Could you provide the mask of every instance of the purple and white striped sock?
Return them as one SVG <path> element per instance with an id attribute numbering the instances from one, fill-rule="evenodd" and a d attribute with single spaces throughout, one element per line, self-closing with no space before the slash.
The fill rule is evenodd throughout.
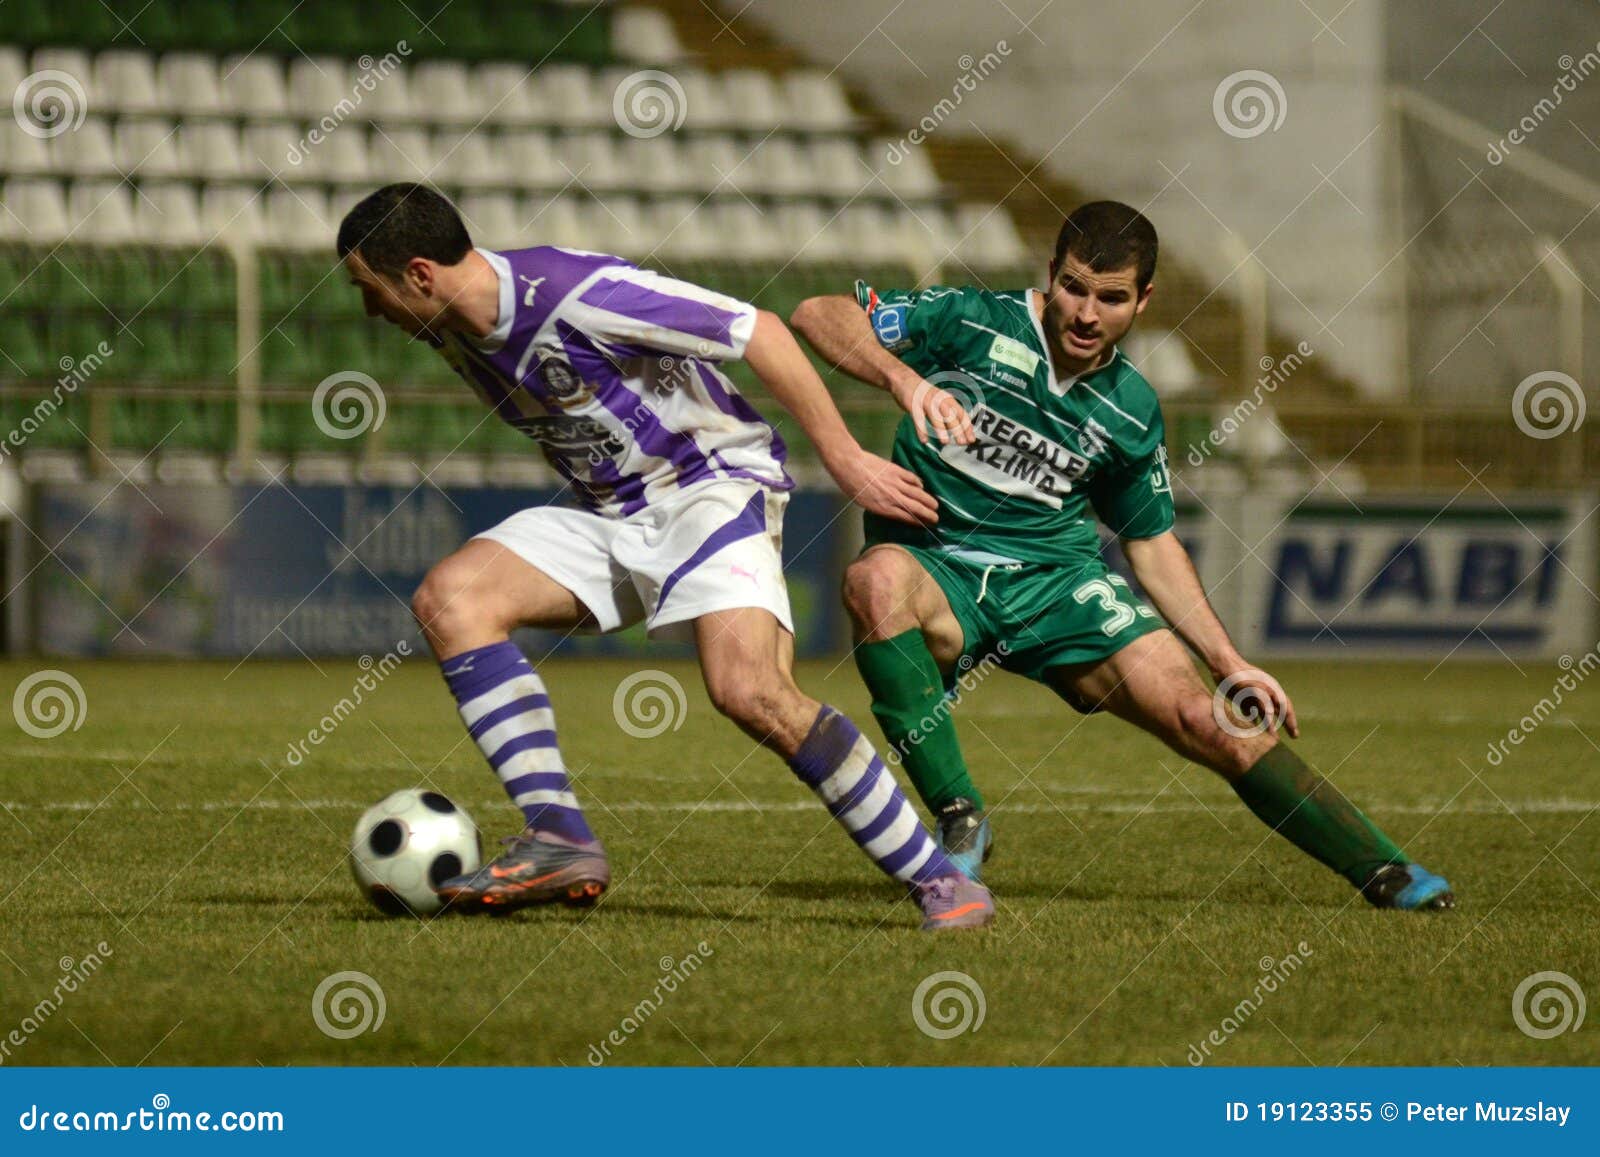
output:
<path id="1" fill-rule="evenodd" d="M 901 882 L 918 884 L 962 872 L 939 849 L 872 746 L 848 718 L 824 704 L 805 740 L 788 764 L 798 777 L 816 792 L 830 812 L 883 871 Z"/>
<path id="2" fill-rule="evenodd" d="M 572 792 L 557 741 L 555 719 L 544 684 L 517 646 L 509 640 L 468 651 L 443 662 L 441 668 L 468 731 L 497 774 L 509 797 L 523 812 L 528 828 L 553 834 L 576 843 L 589 843 L 595 838 Z"/>

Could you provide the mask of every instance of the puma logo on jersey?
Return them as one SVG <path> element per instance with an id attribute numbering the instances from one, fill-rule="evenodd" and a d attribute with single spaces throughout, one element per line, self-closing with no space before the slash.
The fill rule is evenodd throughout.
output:
<path id="1" fill-rule="evenodd" d="M 522 298 L 522 306 L 531 307 L 534 303 L 535 297 L 538 287 L 544 283 L 547 278 L 531 278 L 524 275 L 519 275 L 519 279 L 525 283 L 527 287 Z"/>

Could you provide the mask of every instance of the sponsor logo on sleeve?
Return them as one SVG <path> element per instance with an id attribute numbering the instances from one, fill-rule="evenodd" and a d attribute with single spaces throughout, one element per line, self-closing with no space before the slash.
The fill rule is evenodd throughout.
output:
<path id="1" fill-rule="evenodd" d="M 879 304 L 870 315 L 874 331 L 881 345 L 891 352 L 897 352 L 909 348 L 914 344 L 908 335 L 907 324 L 907 307 L 903 305 L 887 305 Z"/>

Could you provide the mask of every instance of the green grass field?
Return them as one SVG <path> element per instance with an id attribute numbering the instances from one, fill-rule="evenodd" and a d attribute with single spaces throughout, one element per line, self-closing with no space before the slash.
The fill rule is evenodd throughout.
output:
<path id="1" fill-rule="evenodd" d="M 992 932 L 932 937 L 785 769 L 712 712 L 691 665 L 664 663 L 689 694 L 680 730 L 632 739 L 613 720 L 612 694 L 632 664 L 551 662 L 545 668 L 578 790 L 612 855 L 617 882 L 599 908 L 421 922 L 383 918 L 356 894 L 343 854 L 361 807 L 394 788 L 429 782 L 470 808 L 491 844 L 518 820 L 461 728 L 434 667 L 409 659 L 298 768 L 284 755 L 356 681 L 353 661 L 277 664 L 62 663 L 83 685 L 88 709 L 79 730 L 33 740 L 8 721 L 0 783 L 4 899 L 0 903 L 0 1040 L 6 1064 L 587 1064 L 615 1029 L 608 1064 L 1182 1064 L 1213 1029 L 1212 1064 L 1600 1064 L 1600 1023 L 1540 1040 L 1514 1023 L 1512 994 L 1529 974 L 1557 969 L 1600 996 L 1600 700 L 1574 698 L 1495 768 L 1486 748 L 1552 688 L 1555 666 L 1369 666 L 1280 665 L 1303 720 L 1302 751 L 1459 892 L 1459 910 L 1435 917 L 1369 911 L 1340 880 L 1267 833 L 1220 782 L 1110 718 L 1081 719 L 1032 684 L 996 675 L 959 712 L 970 761 L 995 810 L 999 847 L 988 873 L 1002 910 Z M 348 970 L 368 974 L 383 990 L 382 1027 L 346 1040 L 325 1035 L 313 1020 L 312 995 L 324 977 Z M 982 992 L 982 1025 L 945 1040 L 923 1034 L 912 1016 L 918 983 L 941 970 L 965 973 Z M 865 696 L 850 665 L 806 664 L 801 683 L 870 725 Z M 103 965 L 40 1017 L 40 1001 L 103 940 Z M 695 953 L 700 968 L 663 992 L 660 976 Z M 50 662 L 4 664 L 5 688 Z M 1287 975 L 1262 995 L 1262 967 Z"/>

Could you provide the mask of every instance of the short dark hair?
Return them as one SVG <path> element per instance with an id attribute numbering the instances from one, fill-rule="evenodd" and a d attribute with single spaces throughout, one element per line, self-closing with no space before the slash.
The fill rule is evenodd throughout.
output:
<path id="1" fill-rule="evenodd" d="M 414 183 L 390 183 L 365 197 L 344 216 L 337 234 L 337 253 L 341 260 L 355 251 L 374 272 L 391 277 L 398 275 L 413 258 L 421 257 L 451 266 L 460 262 L 472 250 L 471 238 L 459 213 L 446 197 L 430 187 Z"/>
<path id="2" fill-rule="evenodd" d="M 1057 266 L 1069 254 L 1101 273 L 1124 268 L 1130 264 L 1137 265 L 1136 286 L 1141 294 L 1151 283 L 1157 262 L 1158 240 L 1154 226 L 1142 213 L 1123 203 L 1112 201 L 1096 201 L 1079 206 L 1066 219 L 1058 236 L 1054 259 Z"/>

